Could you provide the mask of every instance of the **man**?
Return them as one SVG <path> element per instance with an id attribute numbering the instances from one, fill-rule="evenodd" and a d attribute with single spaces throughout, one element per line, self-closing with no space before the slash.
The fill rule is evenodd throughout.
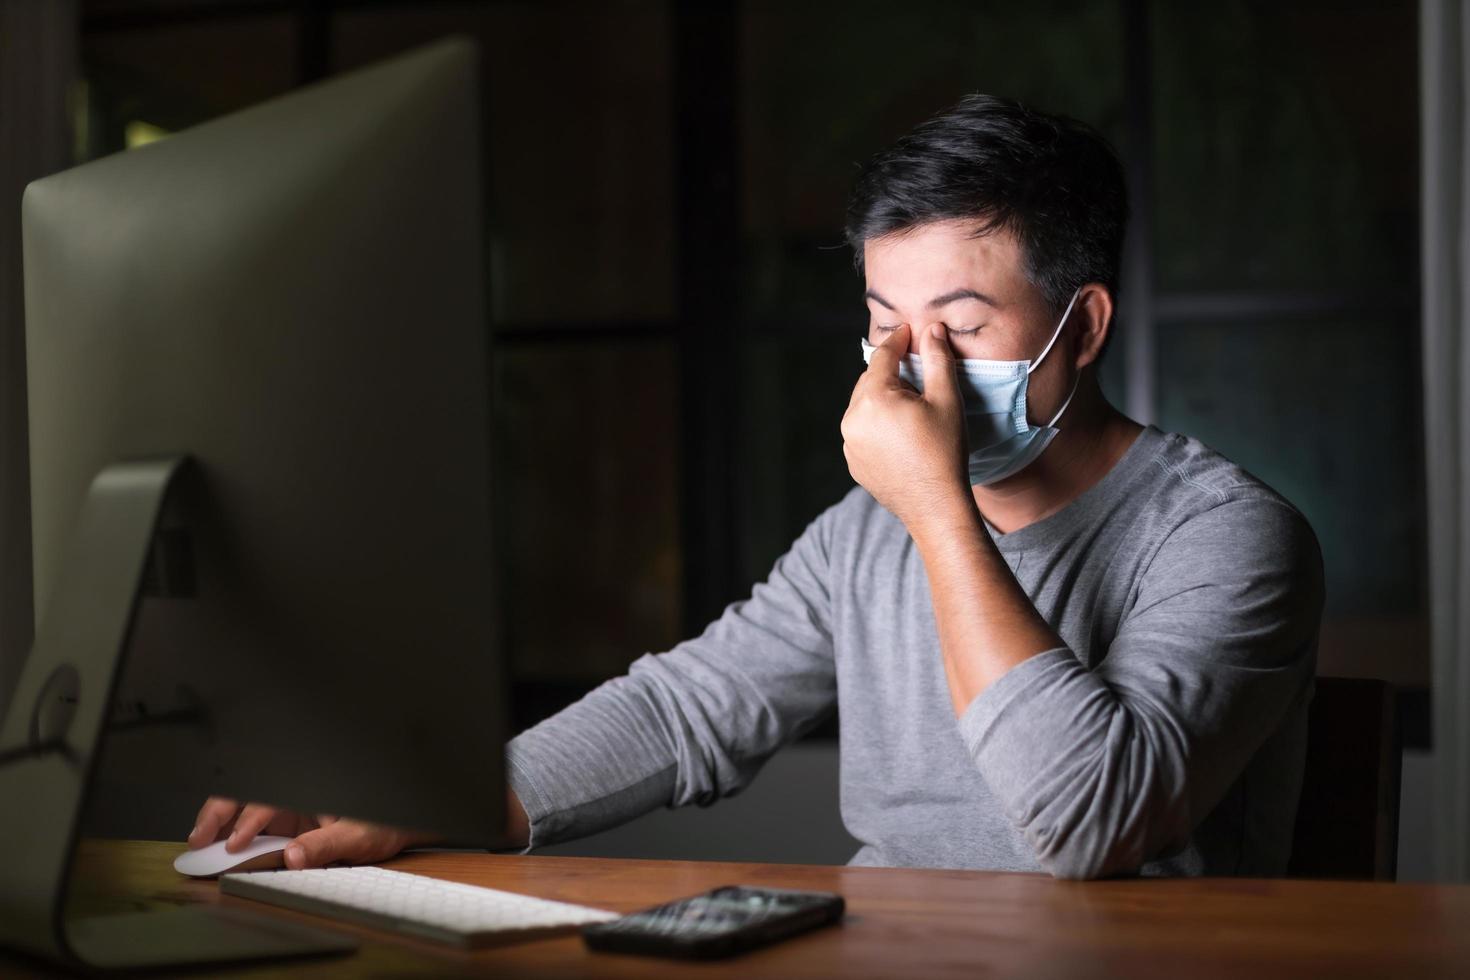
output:
<path id="1" fill-rule="evenodd" d="M 1270 489 L 1197 441 L 1139 425 L 1110 406 L 1100 390 L 1096 368 L 1112 330 L 1127 199 L 1120 164 L 1103 140 L 1084 126 L 993 97 L 971 96 L 878 155 L 859 177 L 848 213 L 848 237 L 866 277 L 868 370 L 859 378 L 841 428 L 855 489 L 814 521 L 746 601 L 734 604 L 699 637 L 652 656 L 508 745 L 514 835 L 533 846 L 598 831 L 662 805 L 706 803 L 743 787 L 772 753 L 839 708 L 843 819 L 862 846 L 853 863 L 1046 871 L 1075 879 L 1117 874 L 1281 874 L 1285 869 L 1300 782 L 1323 588 L 1319 549 L 1303 516 Z M 201 846 L 229 828 L 236 848 L 263 828 L 302 834 L 288 865 L 385 858 L 415 839 L 350 820 L 326 826 L 265 807 L 206 803 L 190 845 Z"/>

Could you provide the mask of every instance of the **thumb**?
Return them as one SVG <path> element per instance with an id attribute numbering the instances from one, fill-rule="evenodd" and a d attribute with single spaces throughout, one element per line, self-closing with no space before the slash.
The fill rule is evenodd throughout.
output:
<path id="1" fill-rule="evenodd" d="M 942 324 L 935 323 L 924 329 L 921 339 L 921 352 L 924 386 L 923 395 L 926 401 L 949 408 L 959 402 L 960 394 L 955 375 L 955 359 Z"/>
<path id="2" fill-rule="evenodd" d="M 286 847 L 284 859 L 287 868 L 294 870 L 323 867 L 335 861 L 343 860 L 352 861 L 356 857 L 351 853 L 358 838 L 351 824 L 343 821 L 336 821 L 313 830 L 300 834 Z"/>

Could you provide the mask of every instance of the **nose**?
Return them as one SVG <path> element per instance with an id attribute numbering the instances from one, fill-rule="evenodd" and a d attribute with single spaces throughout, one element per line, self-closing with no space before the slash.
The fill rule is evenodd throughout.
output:
<path id="1" fill-rule="evenodd" d="M 909 328 L 908 349 L 908 354 L 920 355 L 921 344 L 920 340 L 921 334 L 919 329 L 912 324 L 906 324 Z"/>
<path id="2" fill-rule="evenodd" d="M 936 322 L 943 326 L 942 322 L 934 321 L 916 327 L 910 323 L 909 353 L 916 355 L 921 355 L 922 337 L 931 331 Z"/>

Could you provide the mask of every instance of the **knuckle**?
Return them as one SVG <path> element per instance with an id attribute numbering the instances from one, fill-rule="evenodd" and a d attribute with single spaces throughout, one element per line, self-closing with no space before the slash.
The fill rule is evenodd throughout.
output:
<path id="1" fill-rule="evenodd" d="M 238 811 L 239 805 L 234 799 L 214 797 L 207 800 L 201 810 L 201 816 L 223 820 L 228 818 Z"/>
<path id="2" fill-rule="evenodd" d="M 255 827 L 261 827 L 270 822 L 276 815 L 275 807 L 259 804 L 251 804 L 242 816 L 240 821 Z"/>

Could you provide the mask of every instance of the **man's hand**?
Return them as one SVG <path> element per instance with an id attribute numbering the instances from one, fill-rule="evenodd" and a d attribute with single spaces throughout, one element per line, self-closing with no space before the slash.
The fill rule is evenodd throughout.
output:
<path id="1" fill-rule="evenodd" d="M 899 365 L 909 346 L 910 326 L 900 326 L 872 354 L 867 371 L 858 380 L 841 426 L 845 454 L 852 477 L 917 536 L 919 523 L 943 513 L 955 502 L 974 507 L 969 489 L 962 399 L 956 379 L 953 355 L 942 325 L 936 324 L 923 331 L 920 350 L 923 361 L 924 392 L 920 393 L 900 379 Z"/>
<path id="2" fill-rule="evenodd" d="M 225 837 L 227 851 L 234 853 L 246 847 L 258 834 L 265 833 L 296 838 L 284 851 L 285 866 L 292 869 L 321 867 L 334 862 L 365 864 L 389 859 L 408 847 L 432 842 L 433 838 L 396 829 L 328 815 L 309 816 L 257 803 L 242 805 L 231 799 L 211 796 L 202 807 L 188 841 L 190 849 L 197 849 Z"/>
<path id="3" fill-rule="evenodd" d="M 1008 670 L 1042 651 L 1064 646 L 1024 592 L 986 530 L 969 486 L 962 397 L 955 374 L 955 362 L 942 325 L 933 325 L 921 337 L 924 391 L 920 394 L 900 379 L 899 364 L 910 343 L 908 326 L 899 327 L 871 356 L 868 369 L 858 381 L 842 425 L 847 460 L 853 477 L 905 524 L 924 563 L 929 580 L 944 669 L 956 718 L 962 715 L 975 698 Z"/>
<path id="4" fill-rule="evenodd" d="M 211 796 L 202 807 L 187 842 L 190 849 L 199 849 L 224 837 L 227 852 L 235 853 L 247 846 L 259 833 L 295 837 L 285 850 L 283 859 L 288 869 L 321 867 L 336 862 L 367 864 L 386 860 L 406 849 L 441 842 L 434 836 L 328 815 L 310 816 L 257 803 L 242 805 L 231 799 Z M 507 790 L 507 837 L 504 846 L 523 846 L 528 838 L 527 816 L 517 797 Z"/>

